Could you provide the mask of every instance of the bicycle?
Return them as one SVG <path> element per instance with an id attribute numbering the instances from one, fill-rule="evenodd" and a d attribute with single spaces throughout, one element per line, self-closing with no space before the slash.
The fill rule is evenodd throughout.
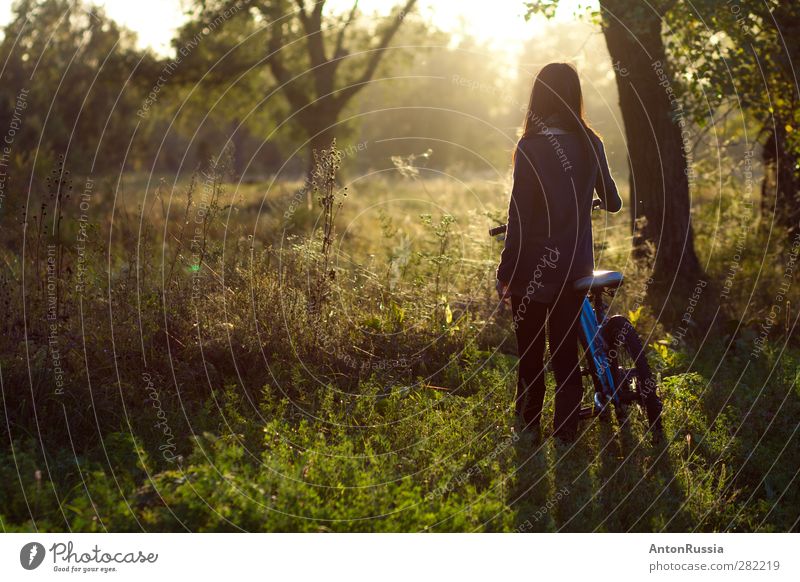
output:
<path id="1" fill-rule="evenodd" d="M 646 357 L 645 348 L 636 330 L 628 319 L 620 315 L 608 316 L 608 306 L 604 300 L 604 294 L 613 294 L 622 284 L 625 278 L 621 272 L 597 270 L 590 276 L 575 280 L 572 288 L 585 294 L 580 316 L 580 340 L 584 353 L 585 366 L 581 366 L 581 377 L 591 376 L 594 392 L 591 406 L 580 408 L 580 419 L 586 419 L 595 417 L 608 418 L 609 407 L 613 405 L 618 422 L 621 426 L 628 418 L 627 408 L 632 404 L 637 404 L 645 411 L 654 442 L 664 437 L 661 416 L 663 407 L 654 378 Z M 489 234 L 494 237 L 506 233 L 507 224 L 490 229 Z M 597 208 L 597 199 L 592 208 Z"/>

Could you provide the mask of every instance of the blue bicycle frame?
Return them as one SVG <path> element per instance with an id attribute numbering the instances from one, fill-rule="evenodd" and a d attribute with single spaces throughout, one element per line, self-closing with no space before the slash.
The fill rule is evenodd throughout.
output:
<path id="1" fill-rule="evenodd" d="M 616 405 L 619 405 L 619 396 L 616 390 L 615 383 L 607 356 L 601 330 L 602 323 L 598 324 L 598 319 L 604 319 L 602 306 L 596 313 L 588 296 L 584 300 L 580 314 L 581 332 L 581 341 L 586 349 L 586 354 L 589 361 L 590 371 L 599 385 L 595 384 L 594 403 L 595 413 L 599 413 L 610 401 Z M 600 393 L 601 391 L 605 402 L 601 402 Z"/>

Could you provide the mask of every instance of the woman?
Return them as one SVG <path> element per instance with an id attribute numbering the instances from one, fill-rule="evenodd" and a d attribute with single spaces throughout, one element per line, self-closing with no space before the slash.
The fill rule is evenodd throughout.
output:
<path id="1" fill-rule="evenodd" d="M 580 83 L 575 67 L 564 63 L 551 63 L 544 67 L 535 79 L 521 137 L 514 154 L 513 184 L 505 245 L 497 272 L 498 290 L 504 300 L 510 299 L 520 358 L 518 376 L 516 410 L 524 427 L 538 436 L 545 389 L 544 367 L 545 325 L 547 321 L 551 361 L 556 380 L 554 434 L 564 441 L 571 441 L 576 433 L 582 390 L 578 353 L 578 325 L 583 295 L 572 290 L 572 281 L 592 274 L 593 258 L 591 214 L 594 190 L 598 195 L 603 209 L 617 213 L 623 204 L 610 173 L 602 141 L 585 121 Z"/>

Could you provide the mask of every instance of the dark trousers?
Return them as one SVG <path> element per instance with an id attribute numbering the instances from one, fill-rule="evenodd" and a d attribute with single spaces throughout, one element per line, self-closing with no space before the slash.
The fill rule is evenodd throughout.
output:
<path id="1" fill-rule="evenodd" d="M 543 360 L 545 345 L 545 322 L 547 322 L 551 361 L 556 381 L 554 425 L 554 434 L 568 438 L 573 437 L 577 429 L 578 417 L 582 395 L 582 381 L 579 368 L 578 349 L 578 332 L 580 328 L 580 310 L 585 295 L 563 290 L 552 304 L 542 303 L 512 295 L 512 315 L 516 324 L 515 329 L 520 357 L 518 375 L 516 410 L 528 427 L 534 429 L 539 427 L 545 392 L 545 369 Z"/>

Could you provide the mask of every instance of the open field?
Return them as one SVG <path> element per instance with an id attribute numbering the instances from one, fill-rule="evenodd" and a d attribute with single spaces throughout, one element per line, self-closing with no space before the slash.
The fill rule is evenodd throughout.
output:
<path id="1" fill-rule="evenodd" d="M 501 245 L 485 235 L 505 214 L 507 179 L 462 181 L 430 173 L 369 175 L 348 182 L 327 258 L 320 235 L 320 207 L 309 209 L 302 183 L 283 182 L 235 185 L 220 166 L 190 180 L 150 182 L 135 176 L 122 185 L 95 180 L 82 211 L 86 182 L 75 179 L 57 234 L 43 232 L 30 208 L 26 226 L 3 231 L 1 294 L 8 313 L 0 342 L 3 405 L 7 413 L 0 456 L 0 522 L 5 531 L 265 530 L 270 531 L 740 531 L 796 529 L 799 512 L 800 350 L 779 318 L 759 341 L 791 256 L 764 229 L 741 232 L 739 217 L 749 210 L 733 195 L 724 209 L 705 202 L 694 215 L 699 249 L 716 281 L 724 281 L 738 255 L 732 285 L 704 288 L 698 302 L 722 306 L 712 329 L 690 324 L 684 338 L 668 334 L 643 300 L 648 272 L 630 261 L 628 214 L 595 217 L 597 267 L 623 270 L 628 281 L 611 302 L 611 311 L 630 315 L 650 347 L 649 359 L 661 382 L 667 443 L 653 446 L 645 436 L 640 413 L 625 423 L 595 421 L 583 425 L 576 445 L 566 448 L 547 439 L 539 446 L 514 430 L 512 410 L 516 358 L 509 314 L 498 309 L 492 280 Z M 798 288 L 792 280 L 788 309 L 797 310 Z M 544 416 L 552 419 L 551 384 Z"/>

